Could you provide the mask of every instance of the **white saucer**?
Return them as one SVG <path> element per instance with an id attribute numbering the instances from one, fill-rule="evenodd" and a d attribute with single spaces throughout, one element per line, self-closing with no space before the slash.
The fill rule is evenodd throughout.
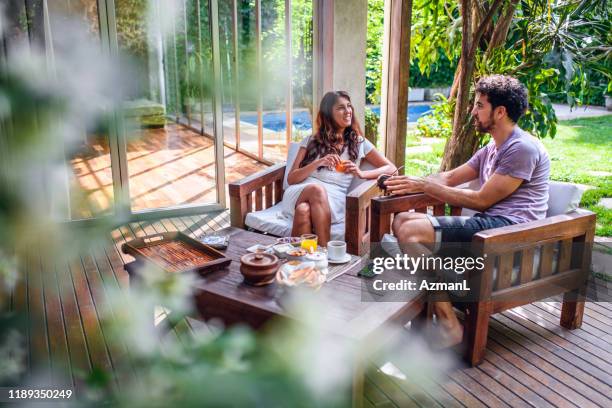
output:
<path id="1" fill-rule="evenodd" d="M 347 262 L 351 260 L 351 255 L 347 253 L 344 258 L 340 259 L 332 259 L 328 257 L 328 262 L 334 264 L 342 264 Z"/>

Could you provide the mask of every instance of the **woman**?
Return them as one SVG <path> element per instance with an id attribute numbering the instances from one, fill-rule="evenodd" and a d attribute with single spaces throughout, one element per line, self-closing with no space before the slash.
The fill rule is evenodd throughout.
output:
<path id="1" fill-rule="evenodd" d="M 299 236 L 306 233 L 317 233 L 319 245 L 326 246 L 330 238 L 331 223 L 344 222 L 346 196 L 353 177 L 365 179 L 375 179 L 382 174 L 391 174 L 397 169 L 390 161 L 377 151 L 373 145 L 363 137 L 359 124 L 353 113 L 353 108 L 349 95 L 343 91 L 327 92 L 321 102 L 317 119 L 318 132 L 302 141 L 295 161 L 287 179 L 289 186 L 284 193 L 282 202 L 284 214 L 293 218 L 292 236 Z M 360 162 L 364 159 L 377 169 L 366 171 L 360 170 Z"/>

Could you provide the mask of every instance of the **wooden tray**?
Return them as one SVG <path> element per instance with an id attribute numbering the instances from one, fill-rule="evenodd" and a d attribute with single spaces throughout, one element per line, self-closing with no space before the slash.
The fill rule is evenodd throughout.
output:
<path id="1" fill-rule="evenodd" d="M 203 274 L 224 268 L 231 263 L 231 259 L 226 257 L 223 253 L 188 236 L 180 232 L 166 232 L 143 237 L 133 240 L 122 245 L 122 251 L 135 257 L 137 261 L 145 262 L 157 266 L 170 273 L 196 272 Z"/>

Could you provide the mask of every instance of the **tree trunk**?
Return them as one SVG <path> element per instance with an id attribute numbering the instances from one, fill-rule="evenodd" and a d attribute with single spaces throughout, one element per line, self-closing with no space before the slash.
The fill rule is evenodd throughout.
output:
<path id="1" fill-rule="evenodd" d="M 474 67 L 474 60 L 469 58 L 472 37 L 471 33 L 473 12 L 472 11 L 472 0 L 461 0 L 461 7 L 463 19 L 462 22 L 462 43 L 461 56 L 458 70 L 456 104 L 453 121 L 453 130 L 452 135 L 445 146 L 444 157 L 442 161 L 440 170 L 444 171 L 452 169 L 463 163 L 464 158 L 468 157 L 473 153 L 472 143 L 467 139 L 472 132 L 467 131 L 469 126 L 466 122 L 469 112 L 469 100 L 470 84 Z"/>
<path id="2" fill-rule="evenodd" d="M 504 45 L 506 41 L 508 33 L 514 14 L 516 7 L 518 3 L 518 0 L 511 0 L 511 2 L 506 9 L 503 15 L 498 19 L 486 52 L 485 58 L 489 57 L 493 49 L 497 48 Z"/>
<path id="3" fill-rule="evenodd" d="M 484 17 L 474 0 L 461 0 L 462 28 L 462 42 L 461 55 L 451 92 L 450 98 L 456 97 L 456 104 L 454 113 L 452 134 L 445 147 L 444 155 L 439 171 L 447 171 L 457 167 L 466 162 L 475 152 L 479 143 L 471 117 L 470 112 L 471 108 L 470 91 L 475 69 L 475 56 L 480 43 L 486 33 L 492 37 L 497 30 L 490 29 L 494 15 L 502 4 L 504 0 L 494 0 Z"/>

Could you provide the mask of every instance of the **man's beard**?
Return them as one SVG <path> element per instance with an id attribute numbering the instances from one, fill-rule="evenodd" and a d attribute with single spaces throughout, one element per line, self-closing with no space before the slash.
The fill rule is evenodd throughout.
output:
<path id="1" fill-rule="evenodd" d="M 490 133 L 494 126 L 494 120 L 492 115 L 490 115 L 489 119 L 488 124 L 485 125 L 485 124 L 477 119 L 475 119 L 475 125 L 477 130 L 482 133 Z"/>

